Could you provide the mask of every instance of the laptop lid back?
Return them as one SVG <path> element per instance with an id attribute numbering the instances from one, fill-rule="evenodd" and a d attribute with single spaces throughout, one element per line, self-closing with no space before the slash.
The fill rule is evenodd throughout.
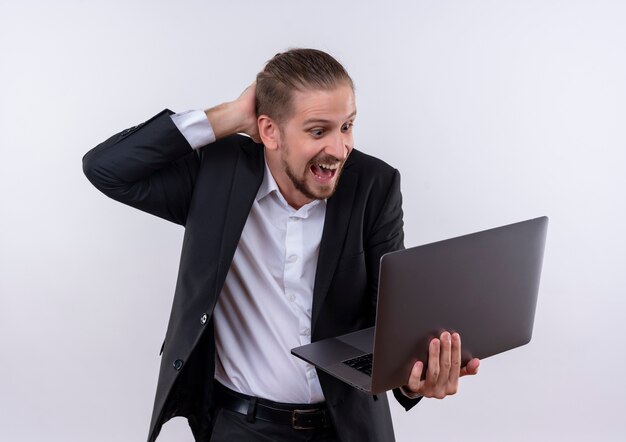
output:
<path id="1" fill-rule="evenodd" d="M 386 254 L 381 259 L 372 377 L 372 393 L 376 394 L 404 384 L 408 380 L 412 366 L 418 360 L 427 361 L 429 341 L 445 330 L 460 333 L 462 341 L 462 365 L 466 364 L 472 357 L 484 358 L 528 343 L 531 339 L 548 221 L 546 216 L 493 229 Z"/>

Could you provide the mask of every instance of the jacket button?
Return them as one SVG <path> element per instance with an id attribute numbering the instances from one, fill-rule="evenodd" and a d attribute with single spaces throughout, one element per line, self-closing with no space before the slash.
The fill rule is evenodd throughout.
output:
<path id="1" fill-rule="evenodd" d="M 204 315 L 203 313 L 200 319 L 201 324 L 204 325 L 207 321 L 207 314 L 205 313 Z"/>
<path id="2" fill-rule="evenodd" d="M 180 359 L 178 359 L 174 361 L 173 366 L 177 371 L 181 369 L 183 365 L 183 361 Z"/>

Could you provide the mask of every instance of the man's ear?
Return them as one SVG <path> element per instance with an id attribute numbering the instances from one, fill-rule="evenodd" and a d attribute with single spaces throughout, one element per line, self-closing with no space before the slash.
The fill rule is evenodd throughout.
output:
<path id="1" fill-rule="evenodd" d="M 267 149 L 272 150 L 277 150 L 279 143 L 280 138 L 279 129 L 277 123 L 270 117 L 266 115 L 259 115 L 257 119 L 259 134 L 262 142 Z"/>

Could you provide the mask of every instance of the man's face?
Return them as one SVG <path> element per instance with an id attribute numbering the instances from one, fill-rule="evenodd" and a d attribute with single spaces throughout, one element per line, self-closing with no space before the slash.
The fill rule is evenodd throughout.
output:
<path id="1" fill-rule="evenodd" d="M 268 163 L 283 195 L 290 205 L 297 208 L 316 199 L 327 199 L 334 193 L 344 164 L 353 147 L 352 127 L 356 114 L 355 98 L 352 88 L 346 84 L 342 84 L 331 90 L 319 90 L 295 91 L 293 97 L 292 115 L 279 125 L 276 148 L 272 154 L 274 160 Z"/>

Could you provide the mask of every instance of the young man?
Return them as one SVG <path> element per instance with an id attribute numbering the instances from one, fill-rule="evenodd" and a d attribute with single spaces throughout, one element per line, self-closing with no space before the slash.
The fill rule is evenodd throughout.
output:
<path id="1" fill-rule="evenodd" d="M 115 135 L 84 155 L 84 171 L 91 182 L 108 196 L 186 227 L 174 303 L 162 352 L 162 362 L 148 441 L 155 440 L 163 423 L 174 416 L 186 416 L 197 441 L 302 440 L 337 441 L 392 441 L 394 437 L 386 396 L 371 397 L 331 377 L 290 355 L 290 349 L 313 341 L 362 329 L 374 325 L 379 257 L 404 245 L 399 172 L 381 161 L 353 149 L 352 127 L 357 113 L 352 81 L 340 63 L 323 51 L 300 49 L 277 54 L 237 100 L 207 110 L 174 114 L 166 110 L 142 124 Z M 441 398 L 456 392 L 459 375 L 477 373 L 477 359 L 460 369 L 461 337 L 445 332 L 431 343 L 427 376 L 421 381 L 422 362 L 417 362 L 406 386 L 393 392 L 407 411 L 423 396 Z"/>

